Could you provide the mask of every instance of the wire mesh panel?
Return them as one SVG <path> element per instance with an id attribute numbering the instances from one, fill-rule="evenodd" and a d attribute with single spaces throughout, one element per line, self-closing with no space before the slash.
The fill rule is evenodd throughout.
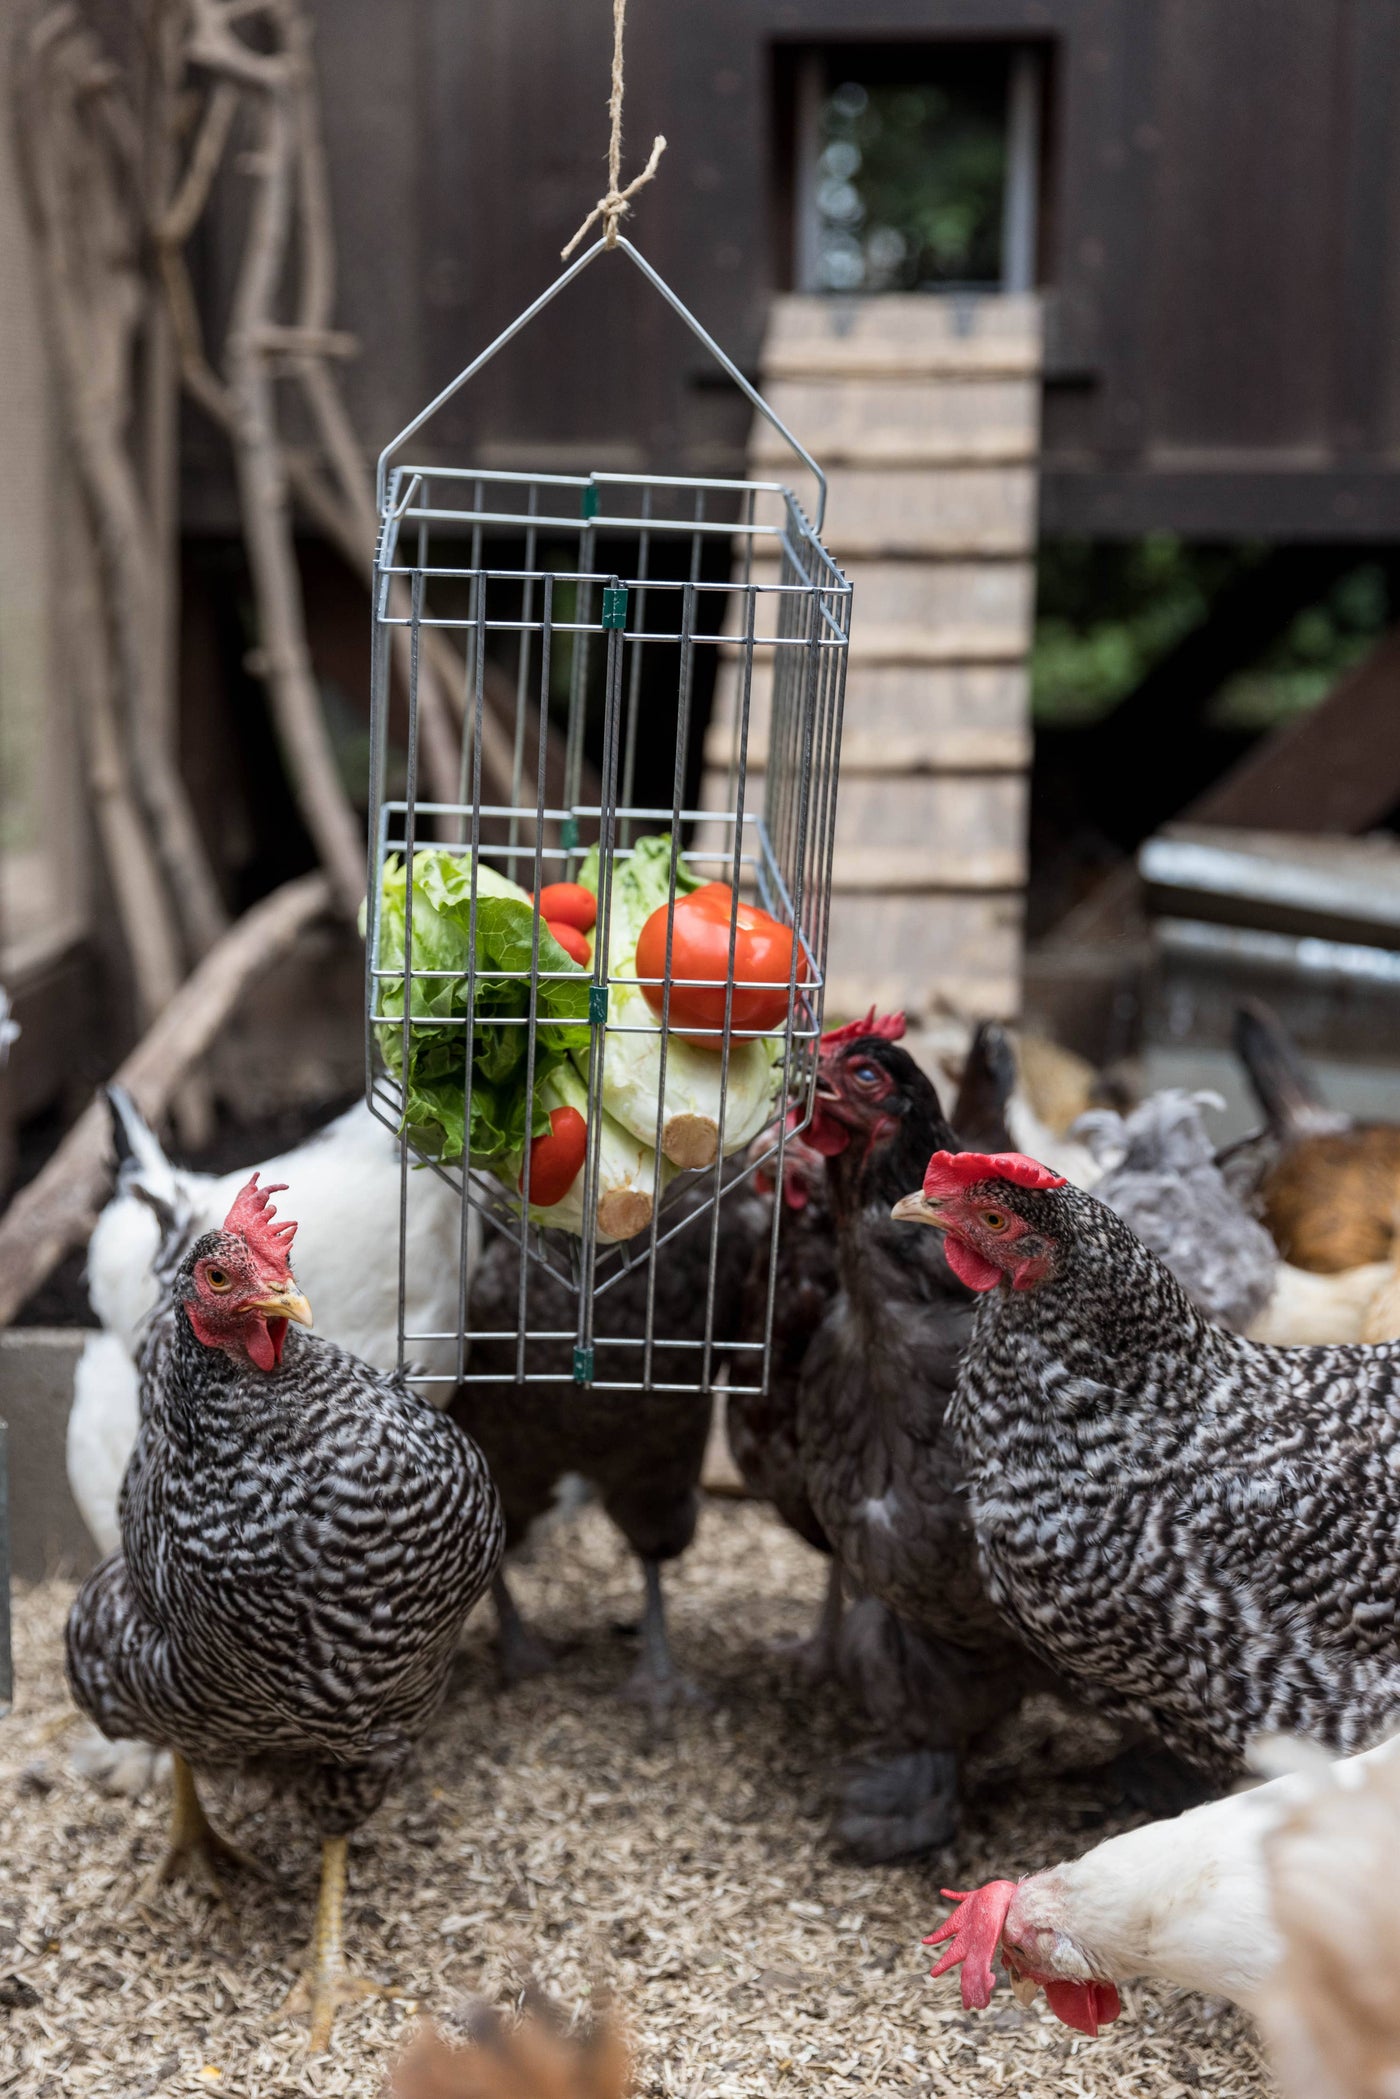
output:
<path id="1" fill-rule="evenodd" d="M 455 1343 L 455 1365 L 419 1381 L 504 1384 L 566 1377 L 601 1390 L 708 1389 L 723 1369 L 732 1388 L 763 1387 L 773 1303 L 735 1253 L 757 1233 L 760 1280 L 772 1271 L 780 1203 L 760 1212 L 755 1189 L 780 1183 L 788 1135 L 810 1116 L 820 1030 L 850 590 L 792 493 L 776 482 L 509 473 L 400 462 L 384 472 L 375 596 L 371 859 L 367 913 L 368 1092 L 374 1111 L 402 1137 L 404 1215 L 409 1171 L 437 1172 L 461 1195 L 456 1331 L 400 1331 L 403 1365 Z M 691 807 L 690 769 L 717 674 L 736 681 L 724 808 Z M 455 800 L 425 792 L 425 715 L 443 662 L 457 681 L 461 760 Z M 400 1304 L 412 1299 L 407 1232 L 400 1228 Z"/>

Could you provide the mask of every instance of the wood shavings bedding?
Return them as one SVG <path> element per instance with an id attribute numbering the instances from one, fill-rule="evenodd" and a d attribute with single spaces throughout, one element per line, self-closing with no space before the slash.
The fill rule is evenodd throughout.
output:
<path id="1" fill-rule="evenodd" d="M 553 1526 L 515 1577 L 522 1610 L 561 1653 L 556 1672 L 507 1693 L 496 1684 L 489 1611 L 472 1620 L 449 1702 L 424 1745 L 419 1771 L 353 1842 L 347 1926 L 356 1963 L 408 1994 L 341 2014 L 328 2057 L 309 2058 L 302 2025 L 273 2023 L 306 1931 L 317 1854 L 296 1810 L 247 1781 L 207 1788 L 219 1824 L 282 1875 L 281 1884 L 229 1881 L 229 1918 L 186 1887 L 168 1889 L 144 1912 L 125 1909 L 161 1846 L 166 1800 L 105 1799 L 70 1770 L 61 1634 L 72 1586 L 52 1581 L 15 1597 L 17 1709 L 0 1731 L 0 2087 L 29 2099 L 143 2099 L 219 2091 L 241 2099 L 374 2098 L 409 2029 L 427 2012 L 452 2027 L 473 1996 L 508 2005 L 531 1977 L 572 2008 L 608 1991 L 636 2046 L 643 2099 L 736 2099 L 785 2094 L 1007 2095 L 1013 2099 L 1266 2099 L 1270 2086 L 1247 2022 L 1232 2010 L 1153 1988 L 1126 1989 L 1124 2017 L 1095 2042 L 1071 2034 L 1038 2005 L 1025 2013 L 1000 1989 L 989 2014 L 963 2014 L 953 1979 L 931 1984 L 920 1936 L 945 1913 L 937 1889 L 1032 1870 L 1109 1833 L 1093 1779 L 1009 1779 L 1001 1765 L 975 1780 L 957 1853 L 935 1866 L 865 1869 L 833 1856 L 825 1823 L 830 1772 L 857 1739 L 835 1692 L 801 1685 L 763 1645 L 808 1629 L 825 1567 L 760 1507 L 710 1502 L 695 1547 L 668 1579 L 675 1652 L 715 1702 L 680 1715 L 673 1741 L 651 1742 L 643 1714 L 609 1697 L 631 1668 L 641 1599 L 634 1566 L 599 1512 L 589 1507 Z"/>

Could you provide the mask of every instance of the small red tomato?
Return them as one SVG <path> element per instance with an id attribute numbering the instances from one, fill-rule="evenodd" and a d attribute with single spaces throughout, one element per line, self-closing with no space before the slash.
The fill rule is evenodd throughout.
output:
<path id="1" fill-rule="evenodd" d="M 587 1125 L 584 1117 L 572 1106 L 561 1106 L 550 1113 L 550 1133 L 534 1138 L 530 1148 L 530 1203 L 548 1208 L 559 1202 L 572 1186 L 584 1163 L 587 1140 Z M 522 1194 L 526 1186 L 523 1169 L 518 1184 Z"/>
<path id="2" fill-rule="evenodd" d="M 581 931 L 567 921 L 559 921 L 546 918 L 545 923 L 549 932 L 575 963 L 587 966 L 592 958 L 591 946 Z"/>
<path id="3" fill-rule="evenodd" d="M 544 886 L 540 891 L 539 904 L 541 915 L 552 924 L 561 923 L 574 927 L 583 932 L 591 931 L 597 921 L 597 899 L 586 887 L 574 882 L 560 882 Z"/>
<path id="4" fill-rule="evenodd" d="M 725 1013 L 733 891 L 717 881 L 676 899 L 672 940 L 672 984 L 669 1012 L 670 1029 L 697 1046 L 719 1051 Z M 789 1009 L 788 983 L 793 964 L 793 933 L 760 908 L 740 901 L 735 922 L 734 986 L 730 1011 L 733 1040 L 745 1040 L 783 1025 Z M 645 922 L 636 949 L 636 973 L 648 1005 L 659 1018 L 664 1010 L 668 910 L 663 904 Z M 799 953 L 795 975 L 799 987 L 808 980 L 807 958 Z M 685 979 L 712 980 L 688 985 Z"/>

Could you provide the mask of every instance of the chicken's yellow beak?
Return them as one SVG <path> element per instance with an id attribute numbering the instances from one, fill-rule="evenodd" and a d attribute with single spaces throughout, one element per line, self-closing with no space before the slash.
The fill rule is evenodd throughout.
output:
<path id="1" fill-rule="evenodd" d="M 893 1220 L 933 1226 L 942 1229 L 945 1223 L 938 1206 L 919 1190 L 902 1198 L 894 1205 L 890 1214 Z"/>
<path id="2" fill-rule="evenodd" d="M 307 1328 L 313 1326 L 313 1315 L 308 1301 L 290 1277 L 286 1284 L 265 1297 L 247 1305 L 246 1309 L 270 1318 L 282 1318 Z"/>

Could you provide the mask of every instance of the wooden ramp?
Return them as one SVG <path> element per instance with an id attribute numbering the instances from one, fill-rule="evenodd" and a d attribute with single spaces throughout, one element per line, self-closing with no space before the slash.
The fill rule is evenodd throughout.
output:
<path id="1" fill-rule="evenodd" d="M 790 295 L 774 301 L 762 358 L 761 391 L 829 473 L 826 542 L 855 585 L 836 842 L 827 1008 L 834 1019 L 876 1005 L 900 1006 L 925 1025 L 951 1008 L 964 1018 L 1013 1016 L 1019 1008 L 1029 760 L 1028 659 L 1033 621 L 1040 346 L 1039 304 L 1032 296 L 895 296 L 849 300 Z M 722 667 L 707 751 L 705 806 L 725 807 L 735 700 L 733 672 Z M 754 476 L 792 481 L 794 461 L 775 431 L 756 417 L 748 455 Z M 763 769 L 764 695 L 753 694 L 750 769 Z"/>

